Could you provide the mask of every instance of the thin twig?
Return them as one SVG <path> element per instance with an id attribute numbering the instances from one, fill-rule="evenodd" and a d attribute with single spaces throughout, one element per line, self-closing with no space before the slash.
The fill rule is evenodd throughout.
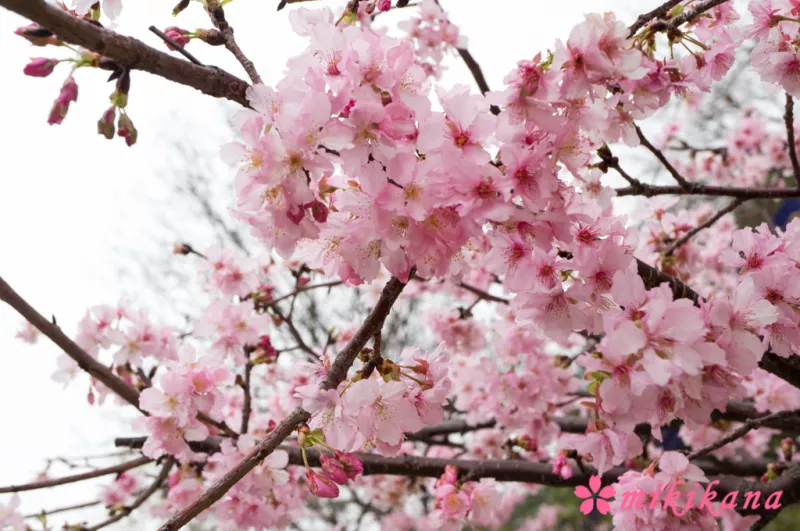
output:
<path id="1" fill-rule="evenodd" d="M 652 144 L 644 135 L 640 128 L 636 124 L 635 129 L 641 144 L 651 152 L 661 163 L 670 174 L 679 184 L 684 190 L 692 190 L 693 184 L 686 180 L 668 160 L 663 153 Z"/>
<path id="2" fill-rule="evenodd" d="M 638 196 L 651 197 L 661 195 L 706 196 L 714 196 L 752 199 L 767 198 L 776 199 L 800 197 L 800 190 L 793 188 L 754 188 L 717 186 L 694 183 L 690 191 L 679 186 L 669 185 L 664 186 L 643 184 L 641 188 L 635 187 L 615 188 L 616 196 Z"/>
<path id="3" fill-rule="evenodd" d="M 50 510 L 43 510 L 39 512 L 26 515 L 22 518 L 28 519 L 33 518 L 39 518 L 44 516 L 48 516 L 65 512 L 82 509 L 95 506 L 102 503 L 101 499 L 96 501 L 83 503 L 59 508 Z"/>
<path id="4" fill-rule="evenodd" d="M 79 474 L 25 484 L 0 487 L 0 494 L 11 493 L 42 489 L 86 480 L 113 474 L 118 474 L 126 471 L 149 463 L 152 460 L 144 456 L 136 459 L 113 466 L 95 470 Z"/>
<path id="5" fill-rule="evenodd" d="M 244 397 L 242 411 L 242 419 L 240 433 L 245 435 L 248 431 L 249 424 L 252 408 L 251 381 L 251 373 L 254 366 L 248 359 L 248 361 L 245 366 L 244 377 L 241 386 L 244 393 Z"/>
<path id="6" fill-rule="evenodd" d="M 698 233 L 705 229 L 710 227 L 713 225 L 723 217 L 734 210 L 746 201 L 746 198 L 738 198 L 733 201 L 726 207 L 722 209 L 715 215 L 696 227 L 687 232 L 684 236 L 672 243 L 668 249 L 663 252 L 663 256 L 670 256 L 679 248 L 687 242 Z"/>
<path id="7" fill-rule="evenodd" d="M 218 0 L 206 0 L 206 9 L 215 27 L 220 30 L 225 40 L 225 46 L 231 52 L 247 73 L 254 84 L 263 84 L 262 80 L 256 69 L 254 64 L 246 56 L 238 45 L 234 37 L 233 29 L 226 20 L 224 10 L 219 4 Z"/>
<path id="8" fill-rule="evenodd" d="M 463 282 L 459 282 L 458 286 L 476 295 L 482 299 L 488 301 L 495 302 L 503 304 L 509 304 L 510 300 L 492 295 L 485 291 L 470 285 Z"/>
<path id="9" fill-rule="evenodd" d="M 789 411 L 784 411 L 745 421 L 741 426 L 726 436 L 711 444 L 689 454 L 687 458 L 691 460 L 707 454 L 741 438 L 752 430 L 759 428 L 772 421 L 788 419 L 800 415 L 800 410 L 791 410 Z"/>
<path id="10" fill-rule="evenodd" d="M 629 27 L 629 38 L 633 37 L 639 29 L 652 20 L 658 18 L 664 18 L 670 11 L 674 7 L 684 0 L 670 0 L 657 8 L 647 13 L 640 15 L 634 23 Z"/>
<path id="11" fill-rule="evenodd" d="M 85 531 L 97 531 L 121 520 L 130 514 L 148 500 L 161 486 L 167 480 L 170 471 L 174 463 L 174 459 L 168 456 L 159 474 L 153 483 L 136 498 L 131 505 L 123 508 L 116 514 L 112 517 L 94 526 L 85 529 Z"/>
<path id="12" fill-rule="evenodd" d="M 189 52 L 181 45 L 154 26 L 150 25 L 149 30 L 160 38 L 166 43 L 170 45 L 170 47 L 181 54 L 193 63 L 199 66 L 205 66 L 195 57 Z"/>

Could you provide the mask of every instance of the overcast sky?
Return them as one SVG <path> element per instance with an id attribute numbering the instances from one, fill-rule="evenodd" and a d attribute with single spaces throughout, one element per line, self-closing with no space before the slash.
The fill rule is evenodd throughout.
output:
<path id="1" fill-rule="evenodd" d="M 137 292 L 115 278 L 125 258 L 116 250 L 151 247 L 157 220 L 170 209 L 170 187 L 163 170 L 174 165 L 176 156 L 170 145 L 175 138 L 189 138 L 202 151 L 213 155 L 230 134 L 223 123 L 235 105 L 210 99 L 196 91 L 135 70 L 127 110 L 139 130 L 139 144 L 129 149 L 119 137 L 110 142 L 96 134 L 96 122 L 107 106 L 114 85 L 105 82 L 105 71 L 78 71 L 79 99 L 61 126 L 47 126 L 47 114 L 67 72 L 64 66 L 47 79 L 25 77 L 21 72 L 29 57 L 61 53 L 33 47 L 11 32 L 26 21 L 0 8 L 0 267 L 0 275 L 45 316 L 55 315 L 66 332 L 71 334 L 88 306 L 115 303 L 125 294 L 135 302 Z M 90 407 L 86 404 L 87 380 L 83 377 L 64 390 L 50 378 L 59 351 L 45 338 L 32 348 L 13 339 L 21 319 L 6 306 L 0 306 L 0 484 L 28 482 L 43 468 L 46 457 L 82 455 L 112 451 L 113 437 L 131 434 L 126 422 L 120 421 L 122 408 Z M 657 0 L 631 2 L 624 0 L 513 1 L 443 0 L 442 5 L 469 40 L 469 49 L 482 66 L 490 87 L 501 88 L 503 76 L 519 61 L 552 47 L 556 38 L 566 38 L 583 13 L 615 10 L 628 24 L 636 17 L 631 5 L 644 12 L 661 3 Z M 256 65 L 268 85 L 280 80 L 287 58 L 302 51 L 306 43 L 292 32 L 287 19 L 290 8 L 276 13 L 277 0 L 237 0 L 225 9 L 240 45 Z M 124 10 L 117 29 L 160 49 L 166 49 L 146 28 L 153 23 L 162 29 L 175 23 L 170 14 L 171 3 L 163 0 L 123 0 Z M 24 513 L 96 499 L 102 480 L 21 495 Z M 190 49 L 201 61 L 222 67 L 245 79 L 245 74 L 223 49 L 192 42 Z M 457 58 L 449 58 L 443 86 L 473 82 L 468 71 Z M 176 21 L 184 28 L 211 27 L 199 5 L 194 3 Z M 413 13 L 410 9 L 383 18 L 390 27 Z M 80 513 L 93 521 L 103 518 L 102 511 Z M 233 174 L 223 171 L 216 177 L 230 182 Z M 55 517 L 49 521 L 57 528 L 64 519 Z M 328 2 L 331 7 L 341 7 L 344 2 Z M 10 498 L 0 494 L 0 504 Z"/>

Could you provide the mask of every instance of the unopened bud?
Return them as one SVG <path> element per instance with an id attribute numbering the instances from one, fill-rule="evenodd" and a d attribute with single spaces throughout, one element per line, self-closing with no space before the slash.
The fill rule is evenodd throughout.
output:
<path id="1" fill-rule="evenodd" d="M 212 46 L 219 46 L 225 44 L 225 39 L 222 33 L 215 29 L 199 29 L 195 32 L 197 38 L 206 43 Z"/>
<path id="2" fill-rule="evenodd" d="M 190 5 L 190 0 L 181 0 L 173 9 L 173 13 L 172 11 L 173 16 L 176 16 Z"/>
<path id="3" fill-rule="evenodd" d="M 118 136 L 125 138 L 126 143 L 129 147 L 135 144 L 138 136 L 138 132 L 133 123 L 130 119 L 127 114 L 121 113 L 118 122 Z"/>
<path id="4" fill-rule="evenodd" d="M 287 218 L 293 223 L 297 225 L 301 223 L 305 215 L 305 209 L 299 205 L 295 205 L 294 208 L 287 210 L 286 213 Z"/>
<path id="5" fill-rule="evenodd" d="M 59 60 L 47 58 L 36 58 L 31 60 L 31 62 L 26 65 L 24 69 L 24 74 L 34 77 L 47 77 L 52 73 L 55 67 L 59 62 Z"/>
<path id="6" fill-rule="evenodd" d="M 30 24 L 30 25 L 18 28 L 15 30 L 15 34 L 24 38 L 34 45 L 37 46 L 58 45 L 61 41 L 57 38 L 53 32 L 36 24 Z"/>
<path id="7" fill-rule="evenodd" d="M 67 114 L 71 102 L 76 102 L 78 95 L 78 86 L 71 74 L 62 86 L 60 93 L 54 102 L 48 120 L 48 124 L 52 125 L 61 123 Z"/>
<path id="8" fill-rule="evenodd" d="M 316 200 L 306 205 L 311 208 L 312 217 L 319 223 L 325 223 L 327 219 L 329 211 L 325 204 L 317 200 Z"/>
<path id="9" fill-rule="evenodd" d="M 116 107 L 114 105 L 105 111 L 98 123 L 98 133 L 104 136 L 108 139 L 113 139 L 115 132 L 114 122 L 116 115 Z"/>
<path id="10" fill-rule="evenodd" d="M 116 88 L 115 92 L 112 94 L 110 99 L 113 105 L 122 108 L 126 108 L 128 100 L 128 95 L 130 88 L 130 70 L 124 69 L 117 79 Z"/>
<path id="11" fill-rule="evenodd" d="M 185 47 L 191 40 L 191 33 L 187 30 L 174 26 L 165 29 L 164 34 L 181 47 Z M 173 45 L 167 42 L 166 45 L 168 49 L 173 50 L 177 49 Z"/>
<path id="12" fill-rule="evenodd" d="M 780 448 L 783 453 L 784 459 L 787 461 L 791 461 L 793 456 L 793 450 L 794 442 L 791 438 L 787 437 L 782 440 L 780 444 Z"/>
<path id="13" fill-rule="evenodd" d="M 192 249 L 188 244 L 184 243 L 176 243 L 173 248 L 173 254 L 180 255 L 187 255 L 191 253 Z"/>

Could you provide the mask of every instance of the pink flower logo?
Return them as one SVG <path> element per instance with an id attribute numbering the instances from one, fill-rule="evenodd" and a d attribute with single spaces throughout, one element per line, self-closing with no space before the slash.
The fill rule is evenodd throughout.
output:
<path id="1" fill-rule="evenodd" d="M 599 476 L 595 475 L 589 479 L 589 490 L 584 486 L 577 486 L 574 492 L 577 497 L 584 500 L 578 509 L 585 515 L 589 515 L 594 509 L 596 500 L 596 509 L 603 515 L 610 513 L 610 506 L 608 502 L 615 494 L 615 489 L 611 485 L 601 488 L 601 480 Z"/>

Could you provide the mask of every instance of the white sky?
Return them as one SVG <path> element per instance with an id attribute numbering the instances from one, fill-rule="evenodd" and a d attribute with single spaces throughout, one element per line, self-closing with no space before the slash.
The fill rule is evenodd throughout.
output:
<path id="1" fill-rule="evenodd" d="M 123 258 L 115 249 L 152 245 L 156 219 L 167 210 L 170 188 L 162 171 L 172 165 L 171 139 L 186 137 L 213 154 L 228 133 L 223 119 L 236 105 L 218 102 L 193 90 L 138 71 L 133 73 L 128 112 L 139 130 L 139 144 L 129 149 L 119 137 L 110 142 L 96 133 L 96 121 L 107 107 L 113 84 L 105 83 L 105 72 L 79 71 L 76 77 L 80 87 L 79 99 L 61 126 L 47 126 L 47 114 L 67 72 L 64 65 L 47 79 L 25 77 L 21 72 L 29 57 L 66 56 L 58 50 L 35 48 L 11 32 L 28 22 L 0 8 L 0 275 L 46 317 L 53 313 L 66 332 L 71 334 L 88 306 L 116 303 L 125 292 L 116 276 Z M 80 379 L 65 390 L 50 379 L 59 350 L 45 338 L 32 348 L 13 339 L 21 319 L 4 304 L 0 309 L 0 485 L 30 482 L 48 457 L 82 455 L 112 451 L 113 437 L 131 434 L 120 416 L 120 409 L 91 407 L 86 403 L 87 379 Z M 503 77 L 520 61 L 552 47 L 556 38 L 565 39 L 584 13 L 615 10 L 626 23 L 659 4 L 660 0 L 633 2 L 626 0 L 513 1 L 443 0 L 442 5 L 469 40 L 469 49 L 481 65 L 491 88 L 501 88 Z M 306 43 L 291 32 L 287 17 L 291 7 L 276 13 L 277 0 L 237 0 L 225 9 L 240 45 L 257 66 L 267 84 L 279 81 L 287 58 L 302 51 Z M 184 28 L 211 27 L 199 5 L 194 2 L 175 22 L 170 15 L 172 1 L 126 0 L 118 30 L 165 51 L 165 47 L 146 29 L 151 23 L 162 29 L 176 23 Z M 24 513 L 95 500 L 103 480 L 21 494 Z M 245 78 L 245 74 L 224 49 L 193 42 L 188 48 L 205 64 L 215 64 Z M 473 83 L 470 73 L 457 58 L 451 58 L 442 84 Z M 384 18 L 391 27 L 414 11 L 406 8 Z M 80 513 L 92 521 L 103 519 L 103 510 Z M 65 519 L 54 516 L 50 522 L 56 529 Z M 217 178 L 231 181 L 233 175 L 222 173 Z M 8 503 L 9 496 L 0 494 L 0 503 Z M 135 303 L 136 290 L 127 293 Z M 58 476 L 68 471 L 55 469 Z"/>

